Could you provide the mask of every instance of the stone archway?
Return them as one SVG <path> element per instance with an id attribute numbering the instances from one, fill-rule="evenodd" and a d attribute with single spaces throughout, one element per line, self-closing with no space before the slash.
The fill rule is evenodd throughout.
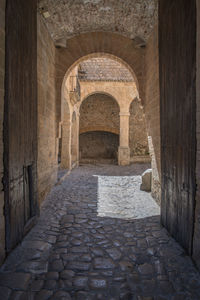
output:
<path id="1" fill-rule="evenodd" d="M 80 108 L 79 138 L 80 144 L 79 152 L 81 161 L 92 161 L 106 160 L 110 162 L 117 161 L 117 156 L 119 144 L 120 123 L 120 119 L 119 115 L 120 109 L 118 104 L 115 98 L 110 95 L 103 93 L 92 93 L 82 101 Z"/>

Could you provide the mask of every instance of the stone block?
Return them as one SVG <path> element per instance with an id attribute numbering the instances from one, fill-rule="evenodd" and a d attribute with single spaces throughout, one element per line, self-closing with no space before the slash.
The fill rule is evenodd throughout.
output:
<path id="1" fill-rule="evenodd" d="M 140 189 L 143 191 L 150 192 L 151 190 L 152 173 L 152 169 L 147 169 L 142 175 L 142 185 L 141 183 Z"/>

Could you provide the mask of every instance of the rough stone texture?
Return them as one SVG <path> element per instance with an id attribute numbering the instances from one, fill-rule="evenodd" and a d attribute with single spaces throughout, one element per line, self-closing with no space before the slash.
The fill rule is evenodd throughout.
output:
<path id="1" fill-rule="evenodd" d="M 149 192 L 151 191 L 152 174 L 152 169 L 149 169 L 145 171 L 142 175 L 142 183 L 140 187 L 141 190 Z"/>
<path id="2" fill-rule="evenodd" d="M 93 81 L 125 81 L 130 82 L 134 81 L 134 79 L 131 73 L 127 68 L 117 61 L 109 59 L 110 58 L 97 57 L 99 58 L 93 58 L 80 63 L 79 68 L 79 77 L 81 80 L 88 81 L 86 80 Z"/>
<path id="3" fill-rule="evenodd" d="M 158 27 L 156 26 L 149 39 L 147 44 L 145 60 L 146 80 L 146 93 L 144 107 L 148 137 L 149 151 L 151 157 L 152 171 L 152 195 L 160 204 L 161 198 L 161 189 L 160 178 L 161 174 L 160 157 L 160 102 L 159 79 L 159 66 L 158 43 Z"/>
<path id="4" fill-rule="evenodd" d="M 90 96 L 83 101 L 80 108 L 80 133 L 92 131 L 106 131 L 114 133 L 119 135 L 119 129 L 120 125 L 119 123 L 120 119 L 119 114 L 119 107 L 117 103 L 113 98 L 109 96 L 104 94 L 97 93 Z"/>
<path id="5" fill-rule="evenodd" d="M 98 161 L 104 159 L 109 159 L 113 161 L 117 162 L 117 155 L 119 143 L 119 135 L 117 135 L 109 132 L 91 131 L 93 132 L 89 132 L 80 134 L 79 140 L 80 146 L 79 150 L 80 152 L 80 162 L 84 162 L 87 160 L 94 161 Z"/>
<path id="6" fill-rule="evenodd" d="M 79 126 L 80 126 L 79 132 L 82 133 L 100 131 L 110 132 L 115 134 L 119 134 L 119 107 L 117 103 L 114 99 L 109 96 L 102 94 L 95 94 L 90 96 L 81 104 L 80 111 L 80 122 Z M 106 140 L 106 135 L 104 139 L 105 141 L 105 149 L 97 149 L 98 145 L 98 138 L 99 134 L 97 132 L 97 136 L 93 133 L 91 141 L 91 133 L 90 136 L 87 135 L 88 144 L 84 144 L 86 143 L 85 135 L 80 135 L 80 158 L 85 157 L 90 158 L 98 157 L 99 152 L 106 153 L 106 148 L 113 149 L 112 145 L 110 147 Z M 91 142 L 93 143 L 93 148 L 89 149 L 87 148 L 91 146 Z M 115 150 L 118 146 L 115 141 L 114 145 L 116 144 Z M 85 152 L 88 150 L 88 153 Z"/>
<path id="7" fill-rule="evenodd" d="M 5 65 L 5 14 L 5 0 L 1 0 L 0 3 L 0 56 L 0 264 L 1 264 L 4 258 L 5 252 L 5 223 L 3 211 L 4 201 L 4 197 L 2 181 L 3 173 L 3 127 L 4 105 L 4 87 Z"/>
<path id="8" fill-rule="evenodd" d="M 157 0 L 152 0 L 150 3 L 146 0 L 138 0 L 122 2 L 108 0 L 104 1 L 100 0 L 84 0 L 80 1 L 76 0 L 64 1 L 57 3 L 52 0 L 39 0 L 39 10 L 42 14 L 48 12 L 47 18 L 44 19 L 52 36 L 55 41 L 62 39 L 66 40 L 76 35 L 90 31 L 92 32 L 96 31 L 111 32 L 124 35 L 132 39 L 136 38 L 135 44 L 137 45 L 137 39 L 141 39 L 146 40 L 150 33 L 157 18 Z"/>
<path id="9" fill-rule="evenodd" d="M 41 17 L 38 15 L 38 66 L 37 64 L 38 72 L 38 190 L 39 202 L 43 201 L 46 195 L 50 190 L 56 180 L 57 173 L 58 151 L 58 125 L 56 117 L 57 115 L 56 99 L 55 94 L 55 47 Z"/>
<path id="10" fill-rule="evenodd" d="M 156 215 L 159 215 L 160 211 L 159 207 L 152 198 L 151 195 L 141 191 L 140 188 L 141 180 L 141 176 L 122 176 L 118 177 L 110 176 L 98 176 L 98 216 L 105 217 L 113 217 L 129 219 L 138 219 Z"/>
<path id="11" fill-rule="evenodd" d="M 197 79 L 196 96 L 197 98 L 196 103 L 197 107 L 196 116 L 196 122 L 197 129 L 196 134 L 197 144 L 196 165 L 196 182 L 197 186 L 196 195 L 196 200 L 195 221 L 194 233 L 193 248 L 193 256 L 197 264 L 199 269 L 200 269 L 200 254 L 199 250 L 200 246 L 200 183 L 199 179 L 200 169 L 200 134 L 199 130 L 200 126 L 200 90 L 199 86 L 200 78 L 200 53 L 199 49 L 200 45 L 200 5 L 199 1 L 196 1 L 197 5 Z"/>
<path id="12" fill-rule="evenodd" d="M 130 155 L 131 157 L 138 156 L 148 156 L 149 152 L 147 134 L 146 126 L 146 122 L 144 114 L 143 107 L 141 106 L 141 102 L 140 102 L 138 98 L 134 99 L 130 106 L 129 130 L 129 139 Z"/>
<path id="13" fill-rule="evenodd" d="M 149 166 L 140 164 L 124 167 L 102 165 L 98 166 L 85 166 L 73 170 L 70 175 L 61 185 L 54 187 L 47 199 L 43 202 L 41 216 L 38 223 L 26 237 L 25 240 L 33 243 L 34 253 L 29 247 L 19 246 L 7 259 L 0 273 L 0 290 L 6 295 L 11 295 L 9 299 L 53 299 L 89 299 L 93 300 L 100 299 L 138 299 L 185 299 L 199 300 L 200 296 L 200 277 L 191 260 L 184 251 L 168 234 L 159 222 L 159 217 L 126 220 L 118 218 L 98 217 L 97 212 L 97 190 L 98 186 L 96 174 L 100 176 L 138 176 Z M 48 261 L 49 268 L 40 274 L 36 274 L 29 270 L 25 273 L 20 270 L 19 277 L 15 271 L 21 267 L 22 261 L 37 261 Z M 58 238 L 48 251 L 40 244 L 50 236 L 54 235 Z M 52 262 L 56 265 L 58 260 L 63 262 L 64 269 L 59 273 L 50 271 Z M 74 246 L 73 239 L 79 239 L 82 244 Z M 86 255 L 91 257 L 90 263 L 83 261 Z"/>

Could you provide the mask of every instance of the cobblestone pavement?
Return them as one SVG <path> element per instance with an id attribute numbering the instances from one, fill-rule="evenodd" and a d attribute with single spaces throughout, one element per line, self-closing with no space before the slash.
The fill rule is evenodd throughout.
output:
<path id="1" fill-rule="evenodd" d="M 200 299 L 200 277 L 191 260 L 180 246 L 169 236 L 164 228 L 159 224 L 159 216 L 146 217 L 142 219 L 129 220 L 117 218 L 101 217 L 97 216 L 97 178 L 92 175 L 111 176 L 140 175 L 148 166 L 142 165 L 135 165 L 127 167 L 107 166 L 82 166 L 76 169 L 59 185 L 54 187 L 42 206 L 41 215 L 37 224 L 24 239 L 21 245 L 17 247 L 7 259 L 0 271 L 0 299 L 40 300 L 47 299 L 55 300 L 59 299 L 90 300 L 100 299 L 107 300 L 152 300 L 161 300 L 168 299 L 175 300 Z"/>

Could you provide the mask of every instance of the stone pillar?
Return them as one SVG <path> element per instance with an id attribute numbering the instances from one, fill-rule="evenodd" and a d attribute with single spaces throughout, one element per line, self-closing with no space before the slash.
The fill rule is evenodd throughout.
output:
<path id="1" fill-rule="evenodd" d="M 124 165 L 129 165 L 130 163 L 130 157 L 129 138 L 129 119 L 130 113 L 128 112 L 120 112 L 120 145 L 118 149 L 118 164 L 123 166 Z"/>

